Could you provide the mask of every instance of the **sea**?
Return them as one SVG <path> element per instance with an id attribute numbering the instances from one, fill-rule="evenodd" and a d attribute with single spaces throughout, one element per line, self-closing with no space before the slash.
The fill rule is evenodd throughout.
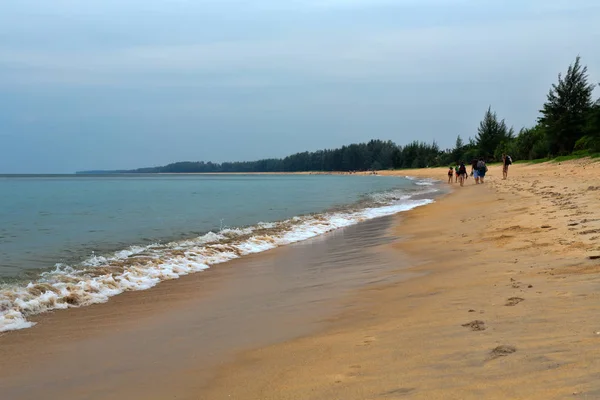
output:
<path id="1" fill-rule="evenodd" d="M 102 303 L 123 292 L 148 289 L 163 281 L 202 271 L 228 261 L 301 241 L 368 220 L 393 214 L 431 203 L 441 191 L 434 181 L 391 176 L 367 175 L 266 175 L 220 174 L 210 175 L 188 174 L 124 175 L 0 175 L 0 332 L 28 328 L 34 325 L 30 316 L 54 310 Z"/>

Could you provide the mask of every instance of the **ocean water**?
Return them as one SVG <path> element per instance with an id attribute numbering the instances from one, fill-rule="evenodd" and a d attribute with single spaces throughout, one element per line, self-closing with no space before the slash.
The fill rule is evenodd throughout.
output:
<path id="1" fill-rule="evenodd" d="M 365 220 L 392 214 L 430 203 L 438 189 L 429 181 L 379 176 L 299 175 L 113 175 L 109 176 L 0 176 L 0 332 L 31 327 L 29 316 L 52 310 L 104 302 L 125 291 L 147 289 L 162 281 L 201 271 L 219 263 L 303 240 Z"/>

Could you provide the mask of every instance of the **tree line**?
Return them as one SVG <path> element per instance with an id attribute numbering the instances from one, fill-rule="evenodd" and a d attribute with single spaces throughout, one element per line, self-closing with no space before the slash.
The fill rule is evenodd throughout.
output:
<path id="1" fill-rule="evenodd" d="M 142 168 L 131 170 L 105 171 L 85 171 L 80 173 L 209 173 L 224 173 L 237 172 L 242 173 L 265 172 L 291 172 L 314 171 L 360 171 L 390 169 L 396 167 L 395 161 L 398 157 L 399 147 L 391 141 L 372 140 L 367 143 L 352 144 L 341 148 L 297 153 L 280 159 L 276 158 L 264 159 L 255 161 L 214 163 L 201 161 L 197 162 L 178 162 L 158 167 Z"/>
<path id="2" fill-rule="evenodd" d="M 478 127 L 477 134 L 466 143 L 458 135 L 454 148 L 442 151 L 430 161 L 430 165 L 452 165 L 460 161 L 469 162 L 473 159 L 482 157 L 487 161 L 500 161 L 503 153 L 510 155 L 513 159 L 530 160 L 575 154 L 584 156 L 600 153 L 600 98 L 594 100 L 593 92 L 597 85 L 589 81 L 587 66 L 581 65 L 581 58 L 577 57 L 564 74 L 559 74 L 557 82 L 552 85 L 541 108 L 535 125 L 523 128 L 517 133 L 489 107 L 486 111 Z M 438 149 L 435 143 L 431 145 L 421 144 L 421 153 L 434 154 Z M 402 167 L 410 166 L 405 163 Z"/>
<path id="3" fill-rule="evenodd" d="M 559 73 L 557 83 L 552 84 L 535 125 L 522 128 L 517 135 L 512 128 L 508 129 L 504 120 L 499 120 L 496 114 L 489 108 L 480 124 L 476 138 L 473 144 L 481 156 L 491 160 L 499 160 L 503 153 L 509 154 L 515 159 L 528 160 L 568 155 L 575 152 L 584 155 L 600 152 L 600 98 L 594 100 L 593 92 L 597 84 L 589 81 L 587 66 L 581 65 L 581 58 L 577 57 L 574 63 L 569 66 L 564 76 Z M 467 152 L 474 146 L 464 146 L 462 151 Z"/>
<path id="4" fill-rule="evenodd" d="M 391 141 L 373 140 L 366 143 L 351 144 L 340 148 L 298 153 L 282 158 L 261 159 L 256 161 L 215 163 L 211 162 L 177 162 L 165 166 L 115 171 L 87 171 L 87 173 L 145 173 L 274 172 L 329 171 L 360 171 L 399 168 L 417 168 L 452 165 L 460 161 L 470 162 L 474 158 L 482 157 L 487 161 L 499 161 L 503 153 L 511 155 L 514 159 L 529 160 L 570 154 L 576 152 L 583 155 L 600 152 L 600 99 L 593 100 L 594 83 L 589 83 L 587 66 L 582 66 L 580 56 L 566 71 L 566 75 L 558 74 L 558 83 L 552 84 L 535 125 L 523 128 L 517 133 L 489 107 L 486 111 L 475 136 L 465 143 L 459 134 L 452 149 L 440 149 L 435 140 L 432 144 L 416 141 L 400 147 Z"/>

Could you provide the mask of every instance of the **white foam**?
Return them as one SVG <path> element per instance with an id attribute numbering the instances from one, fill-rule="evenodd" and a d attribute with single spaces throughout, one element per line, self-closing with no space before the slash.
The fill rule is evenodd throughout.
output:
<path id="1" fill-rule="evenodd" d="M 175 279 L 188 274 L 203 271 L 211 266 L 250 254 L 262 252 L 281 246 L 301 241 L 369 219 L 390 215 L 431 203 L 432 199 L 412 200 L 403 196 L 394 198 L 402 202 L 354 211 L 329 213 L 300 217 L 294 217 L 287 221 L 262 223 L 246 228 L 228 228 L 216 233 L 211 232 L 196 239 L 169 243 L 165 245 L 136 246 L 114 253 L 111 257 L 94 255 L 82 263 L 83 270 L 62 264 L 57 264 L 55 269 L 41 274 L 38 280 L 25 286 L 13 285 L 0 288 L 0 332 L 27 328 L 34 325 L 26 317 L 52 310 L 107 302 L 109 298 L 124 292 L 148 289 L 165 280 Z M 273 229 L 271 233 L 253 233 L 258 229 L 266 230 Z"/>
<path id="2" fill-rule="evenodd" d="M 241 236 L 245 235 L 250 234 L 254 231 L 255 227 L 249 227 L 245 228 L 230 228 L 222 229 L 220 232 L 221 235 L 224 235 L 230 237 Z"/>
<path id="3" fill-rule="evenodd" d="M 422 186 L 432 186 L 440 182 L 439 180 L 428 178 L 420 178 L 408 176 L 404 177 L 409 180 L 414 182 L 415 185 Z"/>

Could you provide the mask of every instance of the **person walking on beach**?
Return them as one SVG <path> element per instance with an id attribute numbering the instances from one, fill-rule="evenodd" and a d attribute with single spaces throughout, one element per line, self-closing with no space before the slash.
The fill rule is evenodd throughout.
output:
<path id="1" fill-rule="evenodd" d="M 506 154 L 502 154 L 503 168 L 503 180 L 506 180 L 507 178 L 508 172 L 508 168 L 512 163 L 512 158 Z"/>
<path id="2" fill-rule="evenodd" d="M 477 166 L 478 162 L 478 160 L 477 158 L 473 158 L 471 162 L 471 175 L 474 177 L 476 185 L 477 184 L 479 184 L 479 178 Z"/>
<path id="3" fill-rule="evenodd" d="M 459 168 L 460 166 L 458 162 L 455 167 L 455 183 L 457 183 L 459 178 Z"/>
<path id="4" fill-rule="evenodd" d="M 461 162 L 459 167 L 458 174 L 459 174 L 460 186 L 464 186 L 464 183 L 466 179 L 467 174 L 467 170 L 465 165 L 464 162 Z"/>
<path id="5" fill-rule="evenodd" d="M 449 167 L 448 174 L 448 184 L 452 184 L 453 177 L 454 171 L 452 167 Z"/>
<path id="6" fill-rule="evenodd" d="M 485 174 L 487 173 L 488 169 L 485 162 L 483 158 L 480 158 L 477 164 L 478 178 L 479 176 L 480 183 L 484 183 Z"/>

